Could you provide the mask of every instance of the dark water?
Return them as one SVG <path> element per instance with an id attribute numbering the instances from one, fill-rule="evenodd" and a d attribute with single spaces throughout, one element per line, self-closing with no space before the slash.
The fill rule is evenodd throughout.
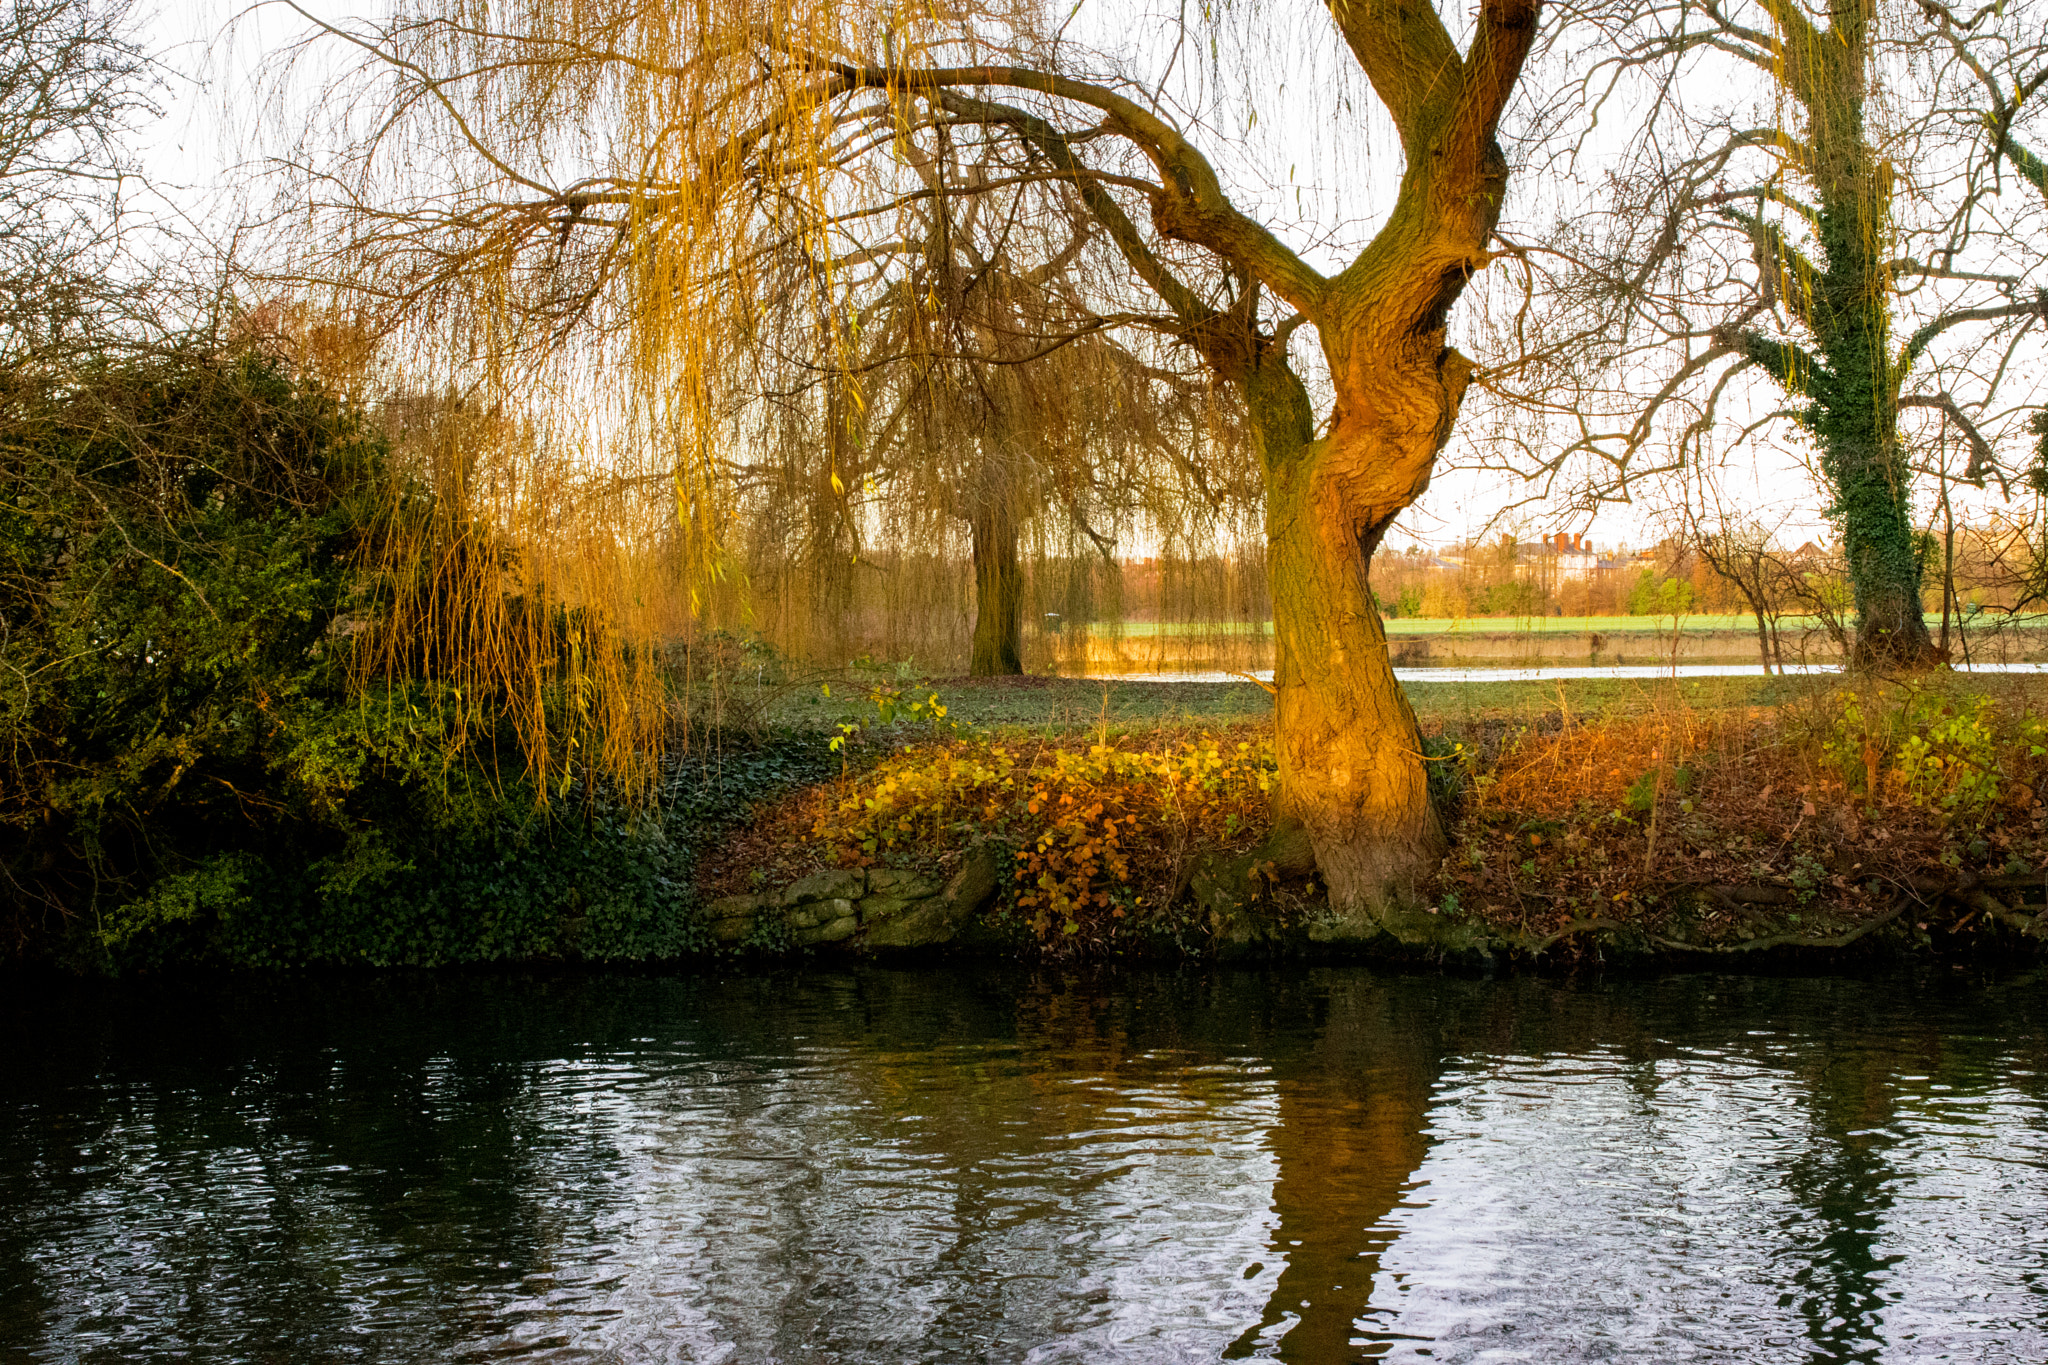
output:
<path id="1" fill-rule="evenodd" d="M 753 977 L 264 981 L 185 989 L 8 988 L 0 1098 L 0 1361 L 594 1360 L 682 1362 L 1396 1360 L 2048 1361 L 2048 1019 L 2041 975 L 1840 980 L 1693 978 L 1580 987 L 1328 971 L 1080 977 L 852 971 Z"/>

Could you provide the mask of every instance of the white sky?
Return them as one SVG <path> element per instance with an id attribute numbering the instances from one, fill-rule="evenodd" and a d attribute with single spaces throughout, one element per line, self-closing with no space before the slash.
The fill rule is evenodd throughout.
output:
<path id="1" fill-rule="evenodd" d="M 1358 247 L 1393 198 L 1401 167 L 1391 128 L 1319 7 L 1300 0 L 1268 9 L 1221 7 L 1242 51 L 1292 78 L 1261 87 L 1257 126 L 1246 127 L 1242 83 L 1212 83 L 1199 60 L 1182 58 L 1180 94 L 1207 116 L 1196 137 L 1238 195 L 1240 206 L 1261 217 L 1320 270 L 1333 271 Z M 223 242 L 266 205 L 273 191 L 263 177 L 263 116 L 281 108 L 259 109 L 258 66 L 284 44 L 305 32 L 305 20 L 279 3 L 250 5 L 239 0 L 171 0 L 149 17 L 143 35 L 171 73 L 162 119 L 141 132 L 142 162 L 158 191 L 210 239 Z M 1828 538 L 1818 495 L 1781 436 L 1752 446 L 1753 454 L 1721 474 L 1723 495 L 1782 527 L 1788 542 Z M 1450 467 L 1396 529 L 1389 544 L 1446 545 L 1478 533 L 1508 503 L 1528 496 L 1528 486 L 1498 474 Z M 1119 49 L 1134 69 L 1157 65 L 1165 50 L 1178 0 L 1083 0 L 1067 33 L 1086 46 Z M 1601 547 L 1654 540 L 1668 495 L 1653 489 L 1635 506 L 1605 506 L 1589 527 Z M 1505 222 L 1526 238 L 1541 217 L 1561 207 L 1540 176 L 1524 174 L 1513 185 Z M 1529 507 L 1512 526 L 1524 532 L 1589 528 L 1561 507 Z M 1478 428 L 1469 415 L 1446 455 L 1446 466 L 1473 462 Z M 1732 414 L 1769 410 L 1782 400 L 1765 384 L 1729 404 Z M 301 0 L 309 9 L 334 18 L 366 12 L 347 0 Z M 322 83 L 320 66 L 308 64 L 292 88 L 304 99 Z M 2006 393 L 2029 398 L 2039 358 Z M 1315 350 L 1306 330 L 1294 342 L 1297 361 Z M 1609 120 L 1610 137 L 1627 138 L 1626 118 Z M 1463 347 L 1484 365 L 1488 357 L 1468 340 Z M 1452 323 L 1472 318 L 1469 296 Z"/>

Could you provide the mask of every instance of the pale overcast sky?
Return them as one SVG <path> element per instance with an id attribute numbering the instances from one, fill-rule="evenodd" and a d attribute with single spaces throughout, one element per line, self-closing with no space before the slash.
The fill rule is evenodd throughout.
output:
<path id="1" fill-rule="evenodd" d="M 1401 166 L 1392 131 L 1318 6 L 1300 0 L 1262 12 L 1225 6 L 1247 59 L 1288 74 L 1278 87 L 1261 86 L 1257 122 L 1248 126 L 1244 89 L 1195 62 L 1181 61 L 1179 95 L 1206 117 L 1198 139 L 1236 189 L 1242 206 L 1260 215 L 1315 265 L 1329 271 L 1362 242 L 1392 199 Z M 164 95 L 165 116 L 142 133 L 143 166 L 160 193 L 212 240 L 223 241 L 272 199 L 262 161 L 293 98 L 310 100 L 326 70 L 349 55 L 335 49 L 305 64 L 288 99 L 261 109 L 257 70 L 265 58 L 306 31 L 306 21 L 283 4 L 250 5 L 232 0 L 181 0 L 148 15 L 143 36 L 172 73 Z M 1778 436 L 1757 442 L 1719 479 L 1729 502 L 1753 507 L 1792 541 L 1827 537 L 1819 498 L 1789 449 L 1781 423 Z M 1450 467 L 1398 526 L 1389 543 L 1445 545 L 1479 532 L 1505 506 L 1528 496 L 1529 486 L 1496 473 Z M 1067 32 L 1085 46 L 1119 51 L 1135 71 L 1155 63 L 1168 48 L 1169 0 L 1084 0 Z M 1601 546 L 1654 540 L 1668 493 L 1652 488 L 1636 506 L 1606 506 L 1590 526 Z M 1524 174 L 1515 182 L 1506 223 L 1526 235 L 1565 206 L 1538 175 Z M 1729 431 L 1783 402 L 1771 385 L 1738 385 L 1728 405 Z M 1474 464 L 1483 430 L 1473 401 L 1447 455 L 1446 465 Z M 1518 530 L 1584 529 L 1586 523 L 1556 507 L 1536 506 L 1518 513 Z M 337 18 L 379 12 L 344 0 L 299 0 L 311 10 Z M 2027 398 L 2040 365 L 2037 347 L 2006 394 Z M 1293 344 L 1298 361 L 1315 350 L 1306 329 Z M 1484 364 L 1488 358 L 1467 334 L 1464 347 Z M 1453 322 L 1473 316 L 1469 295 Z M 1606 125 L 1626 139 L 1626 118 Z"/>

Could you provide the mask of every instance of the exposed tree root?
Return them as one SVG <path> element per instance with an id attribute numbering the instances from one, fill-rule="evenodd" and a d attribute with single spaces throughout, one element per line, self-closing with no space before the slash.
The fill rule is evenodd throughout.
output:
<path id="1" fill-rule="evenodd" d="M 1616 934 L 1620 947 L 1673 954 L 1734 957 L 1772 950 L 1835 950 L 1847 948 L 1898 920 L 1914 907 L 1930 911 L 1945 900 L 1969 912 L 1957 929 L 1979 916 L 2034 940 L 2048 942 L 2048 908 L 2034 915 L 2016 908 L 1996 892 L 2035 890 L 2048 899 L 2048 877 L 2036 873 L 1986 877 L 1965 873 L 1947 877 L 1914 876 L 1871 878 L 1866 886 L 1892 892 L 1883 909 L 1854 925 L 1832 935 L 1798 932 L 1770 933 L 1737 942 L 1694 942 L 1657 932 L 1652 926 L 1599 915 L 1574 919 L 1545 935 L 1481 930 L 1470 924 L 1444 923 L 1443 947 L 1450 950 L 1504 951 L 1538 958 L 1565 941 L 1587 934 Z M 1313 871 L 1312 855 L 1298 829 L 1282 829 L 1257 850 L 1245 855 L 1206 854 L 1189 861 L 1180 884 L 1206 916 L 1218 940 L 1286 942 L 1287 927 L 1260 914 L 1266 891 L 1281 879 L 1304 877 Z M 1706 897 L 1729 909 L 1749 913 L 1802 903 L 1796 890 L 1775 884 L 1686 884 L 1668 886 L 1665 893 Z"/>
<path id="2" fill-rule="evenodd" d="M 1992 888 L 2032 889 L 2039 886 L 2048 895 L 2048 878 L 2033 873 L 1985 878 L 1966 873 L 1954 878 L 1914 877 L 1879 879 L 1896 889 L 1888 908 L 1839 934 L 1829 935 L 1786 933 L 1763 936 L 1735 943 L 1702 944 L 1646 933 L 1648 941 L 1668 951 L 1692 954 L 1737 955 L 1775 948 L 1837 949 L 1848 947 L 1878 929 L 1899 919 L 1910 906 L 1931 907 L 1944 899 L 1953 900 L 2028 937 L 2048 939 L 2048 912 L 2032 915 L 2016 910 L 1994 894 Z M 1794 903 L 1797 899 L 1791 889 L 1767 885 L 1745 886 L 1710 885 L 1681 888 L 1705 893 L 1733 908 Z M 1583 921 L 1568 925 L 1533 950 L 1540 951 L 1567 934 L 1603 927 L 1623 927 L 1600 921 Z"/>
<path id="3" fill-rule="evenodd" d="M 1651 935 L 1650 940 L 1659 946 L 1674 951 L 1731 955 L 1778 947 L 1823 948 L 1840 948 L 1848 946 L 1878 928 L 1897 919 L 1914 900 L 1909 895 L 1896 896 L 1888 909 L 1841 934 L 1830 936 L 1812 936 L 1792 933 L 1766 936 L 1731 944 L 1709 945 L 1692 943 Z"/>
<path id="4" fill-rule="evenodd" d="M 1975 909 L 1995 921 L 2014 928 L 2024 936 L 2048 940 L 2048 913 L 2029 915 L 2014 910 L 1988 891 L 1980 887 L 1970 893 L 1968 903 Z"/>

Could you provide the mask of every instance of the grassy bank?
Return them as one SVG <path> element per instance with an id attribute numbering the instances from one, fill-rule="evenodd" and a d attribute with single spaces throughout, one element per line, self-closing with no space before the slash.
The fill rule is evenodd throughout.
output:
<path id="1" fill-rule="evenodd" d="M 933 680 L 924 689 L 942 696 L 952 720 L 1001 732 L 1022 731 L 1063 732 L 1103 727 L 1125 734 L 1162 728 L 1259 722 L 1271 717 L 1271 694 L 1257 682 L 1132 682 L 1117 679 L 1014 678 Z M 1640 714 L 1679 705 L 1708 709 L 1776 704 L 1812 689 L 1813 679 L 1732 677 L 1695 679 L 1591 679 L 1457 683 L 1408 682 L 1404 687 L 1425 730 L 1513 718 L 1535 723 L 1547 715 L 1599 718 Z M 860 704 L 862 693 L 842 684 L 834 694 L 815 686 L 783 690 L 764 700 L 760 714 L 774 724 L 829 731 L 836 723 L 869 715 Z"/>
<path id="2" fill-rule="evenodd" d="M 1421 635 L 1447 633 L 1669 633 L 1674 619 L 1669 616 L 1633 615 L 1598 615 L 1594 616 L 1494 616 L 1388 618 L 1383 623 L 1388 635 Z M 1222 622 L 1193 624 L 1137 621 L 1108 626 L 1083 626 L 1076 629 L 1137 639 L 1202 634 L 1272 634 L 1272 622 Z M 1742 613 L 1691 613 L 1678 618 L 1679 627 L 1688 632 L 1721 631 L 1755 631 L 1754 616 Z M 1820 629 L 1820 618 L 1787 615 L 1780 618 L 1781 628 L 1794 633 L 1805 626 Z M 2008 625 L 2037 628 L 2048 625 L 2048 614 L 2012 617 Z M 1929 626 L 1939 628 L 1939 613 L 1926 614 Z"/>
<path id="3" fill-rule="evenodd" d="M 2048 811 L 2036 793 L 2048 778 L 2048 688 L 2035 678 L 1945 676 L 1910 684 L 1811 679 L 1598 680 L 1412 688 L 1453 846 L 1427 896 L 1443 940 L 1527 955 L 1653 954 L 1675 959 L 1882 946 L 1911 952 L 2039 939 L 2029 903 L 2048 897 Z M 1201 948 L 1213 930 L 1189 891 L 1196 866 L 1261 846 L 1273 767 L 1264 690 L 1248 685 L 1007 682 L 945 687 L 948 735 L 875 731 L 860 738 L 842 776 L 767 807 L 705 865 L 705 895 L 759 890 L 825 867 L 897 867 L 942 878 L 969 847 L 997 844 L 1008 875 L 994 915 L 1017 950 L 1061 956 Z M 1315 919 L 1320 891 L 1313 876 L 1261 880 L 1246 907 L 1272 941 Z"/>

